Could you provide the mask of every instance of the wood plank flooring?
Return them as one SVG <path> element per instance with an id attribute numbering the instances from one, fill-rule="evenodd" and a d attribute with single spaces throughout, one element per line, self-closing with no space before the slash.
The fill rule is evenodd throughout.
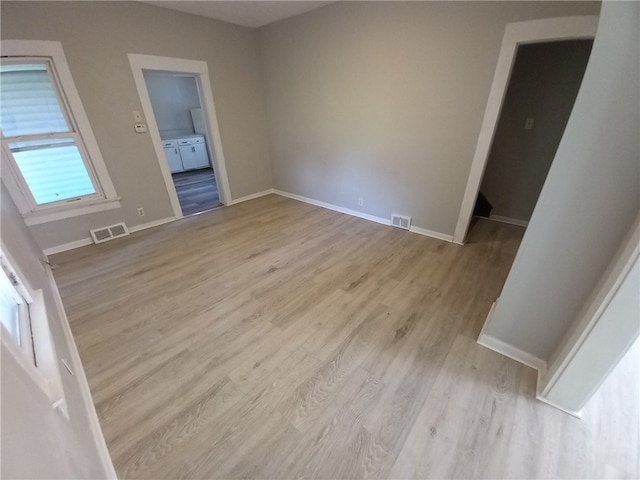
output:
<path id="1" fill-rule="evenodd" d="M 176 173 L 172 175 L 173 180 L 181 207 L 183 215 L 187 216 L 192 214 L 206 211 L 220 206 L 220 202 L 216 179 L 212 168 L 207 168 L 198 170 Z"/>
<path id="2" fill-rule="evenodd" d="M 463 247 L 359 219 L 273 195 L 136 233 L 129 237 L 53 256 L 55 272 L 113 461 L 121 478 L 328 479 L 398 478 L 638 478 L 638 430 L 638 405 L 632 401 L 634 365 L 625 367 L 624 378 L 593 401 L 581 421 L 535 400 L 536 372 L 478 345 L 475 341 L 491 305 L 500 292 L 523 233 L 523 228 L 482 220 L 473 227 L 468 243 Z"/>

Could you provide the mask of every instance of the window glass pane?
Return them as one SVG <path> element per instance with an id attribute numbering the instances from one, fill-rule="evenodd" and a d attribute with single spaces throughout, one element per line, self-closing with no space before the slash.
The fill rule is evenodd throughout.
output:
<path id="1" fill-rule="evenodd" d="M 73 138 L 42 140 L 14 143 L 9 144 L 16 162 L 38 205 L 70 199 L 96 193 L 96 189 L 92 182 L 82 158 Z"/>
<path id="2" fill-rule="evenodd" d="M 0 67 L 0 99 L 2 106 L 0 118 L 0 127 L 6 137 L 41 134 L 46 133 L 58 133 L 70 131 L 57 97 L 55 88 L 45 64 L 23 64 L 19 65 L 5 64 Z"/>
<path id="3" fill-rule="evenodd" d="M 17 293 L 4 271 L 0 271 L 0 320 L 9 332 L 11 336 L 17 344 L 20 344 L 20 328 L 19 303 L 16 297 Z"/>

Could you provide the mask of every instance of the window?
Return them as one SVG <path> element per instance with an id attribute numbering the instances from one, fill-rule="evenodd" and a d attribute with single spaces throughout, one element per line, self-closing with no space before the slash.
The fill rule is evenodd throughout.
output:
<path id="1" fill-rule="evenodd" d="M 56 42 L 4 41 L 0 71 L 0 127 L 2 134 L 3 165 L 8 173 L 7 187 L 28 224 L 40 223 L 120 206 L 71 78 L 60 44 Z"/>
<path id="2" fill-rule="evenodd" d="M 0 273 L 0 319 L 10 338 L 21 351 L 29 362 L 37 365 L 33 347 L 33 343 L 31 325 L 29 305 L 25 296 L 25 292 L 21 290 L 19 282 L 13 273 L 11 273 L 3 266 Z"/>
<path id="3" fill-rule="evenodd" d="M 52 405 L 68 417 L 66 404 L 57 357 L 49 325 L 49 318 L 42 289 L 33 290 L 20 272 L 14 268 L 15 264 L 8 259 L 6 253 L 0 248 L 0 339 L 2 346 L 51 400 Z M 65 360 L 60 359 L 64 366 L 72 373 Z"/>

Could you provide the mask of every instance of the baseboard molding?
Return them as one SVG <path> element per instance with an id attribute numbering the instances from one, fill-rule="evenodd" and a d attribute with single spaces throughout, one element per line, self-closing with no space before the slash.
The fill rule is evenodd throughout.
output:
<path id="1" fill-rule="evenodd" d="M 151 228 L 178 220 L 175 216 L 166 218 L 150 222 L 133 226 L 133 227 L 128 228 L 129 232 L 133 233 L 150 228 Z"/>
<path id="2" fill-rule="evenodd" d="M 55 306 L 61 321 L 60 321 L 67 346 L 69 355 L 68 359 L 73 369 L 87 415 L 90 429 L 104 473 L 108 479 L 118 479 L 117 475 L 102 431 L 92 395 L 73 335 L 71 331 L 67 315 L 53 274 L 50 268 L 45 268 L 51 292 L 53 294 Z"/>
<path id="3" fill-rule="evenodd" d="M 508 343 L 491 336 L 486 333 L 487 328 L 494 314 L 497 302 L 497 300 L 492 305 L 477 341 L 477 343 L 496 352 L 537 370 L 538 372 L 545 371 L 547 366 L 545 361 Z"/>
<path id="4" fill-rule="evenodd" d="M 542 380 L 547 371 L 547 363 L 543 360 L 527 352 L 521 350 L 514 346 L 486 334 L 486 330 L 494 313 L 497 300 L 492 305 L 477 342 L 479 344 L 516 361 L 537 370 L 536 399 L 577 418 L 582 418 L 582 413 L 569 410 L 549 400 L 541 395 L 540 388 L 542 384 Z"/>
<path id="5" fill-rule="evenodd" d="M 517 347 L 485 334 L 481 334 L 477 341 L 477 343 L 496 352 L 508 357 L 530 367 L 539 371 L 546 369 L 546 362 L 543 360 L 537 357 L 517 348 Z"/>
<path id="6" fill-rule="evenodd" d="M 378 223 L 383 225 L 390 226 L 391 222 L 390 220 L 345 208 L 299 195 L 279 190 L 274 190 L 273 193 L 286 197 L 331 210 Z M 425 229 L 418 227 L 412 226 L 409 231 L 415 233 L 437 239 L 444 240 L 449 242 L 453 242 L 453 236 Z"/>
<path id="7" fill-rule="evenodd" d="M 94 243 L 91 237 L 87 237 L 60 245 L 44 249 L 43 253 L 48 256 L 86 246 Z M 170 217 L 138 225 L 128 228 L 129 232 L 132 233 L 157 226 L 177 220 L 175 217 Z"/>
<path id="8" fill-rule="evenodd" d="M 228 203 L 227 206 L 231 206 L 237 204 L 247 201 L 262 197 L 273 193 L 276 193 L 274 189 L 268 189 L 263 191 L 252 194 L 235 199 Z"/>
<path id="9" fill-rule="evenodd" d="M 540 371 L 546 369 L 546 362 L 543 360 L 499 339 L 483 334 L 478 338 L 477 343 L 496 352 L 508 357 L 530 367 Z"/>
<path id="10" fill-rule="evenodd" d="M 252 194 L 232 200 L 227 206 L 231 206 L 271 194 L 275 194 L 331 210 L 378 223 L 387 226 L 392 225 L 390 220 L 324 202 L 307 197 L 275 189 L 268 189 L 263 191 Z M 91 237 L 48 248 L 43 251 L 47 255 L 51 255 L 93 244 Z M 453 242 L 453 236 L 415 226 L 411 226 L 409 230 L 410 232 L 449 242 Z M 129 228 L 129 232 L 133 233 L 177 220 L 178 218 L 174 217 L 170 217 L 134 226 Z"/>
<path id="11" fill-rule="evenodd" d="M 43 253 L 48 256 L 86 246 L 94 243 L 91 237 L 81 239 L 77 240 L 71 242 L 56 246 L 47 248 L 43 250 Z"/>
<path id="12" fill-rule="evenodd" d="M 361 218 L 388 226 L 391 224 L 390 220 L 345 208 L 310 198 L 275 189 L 273 193 L 289 198 L 338 212 Z"/>
<path id="13" fill-rule="evenodd" d="M 502 223 L 514 225 L 518 226 L 527 227 L 529 223 L 529 221 L 522 220 L 513 218 L 496 215 L 491 215 L 487 218 L 490 220 Z"/>
<path id="14" fill-rule="evenodd" d="M 543 379 L 546 369 L 542 369 L 538 371 L 536 391 L 536 399 L 553 407 L 571 415 L 579 419 L 582 419 L 582 411 L 577 412 L 567 409 L 549 400 L 543 396 L 541 394 L 540 388 L 542 384 Z"/>
<path id="15" fill-rule="evenodd" d="M 453 235 L 449 235 L 434 231 L 425 229 L 419 227 L 411 226 L 409 231 L 415 233 L 433 238 L 449 242 L 453 242 Z"/>

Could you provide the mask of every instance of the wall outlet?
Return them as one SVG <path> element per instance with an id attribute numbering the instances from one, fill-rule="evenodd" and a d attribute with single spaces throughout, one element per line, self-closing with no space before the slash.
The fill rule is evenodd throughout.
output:
<path id="1" fill-rule="evenodd" d="M 137 208 L 137 212 L 140 217 L 144 217 L 145 215 L 144 209 L 142 207 L 138 207 L 140 208 Z"/>
<path id="2" fill-rule="evenodd" d="M 364 205 L 364 201 L 363 197 L 358 197 L 358 204 L 359 206 L 363 206 Z"/>
<path id="3" fill-rule="evenodd" d="M 527 118 L 525 123 L 525 127 L 524 128 L 528 130 L 532 129 L 534 124 L 534 118 Z"/>
<path id="4" fill-rule="evenodd" d="M 138 133 L 145 133 L 147 132 L 147 128 L 146 124 L 142 123 L 136 123 L 134 126 L 135 132 Z"/>

